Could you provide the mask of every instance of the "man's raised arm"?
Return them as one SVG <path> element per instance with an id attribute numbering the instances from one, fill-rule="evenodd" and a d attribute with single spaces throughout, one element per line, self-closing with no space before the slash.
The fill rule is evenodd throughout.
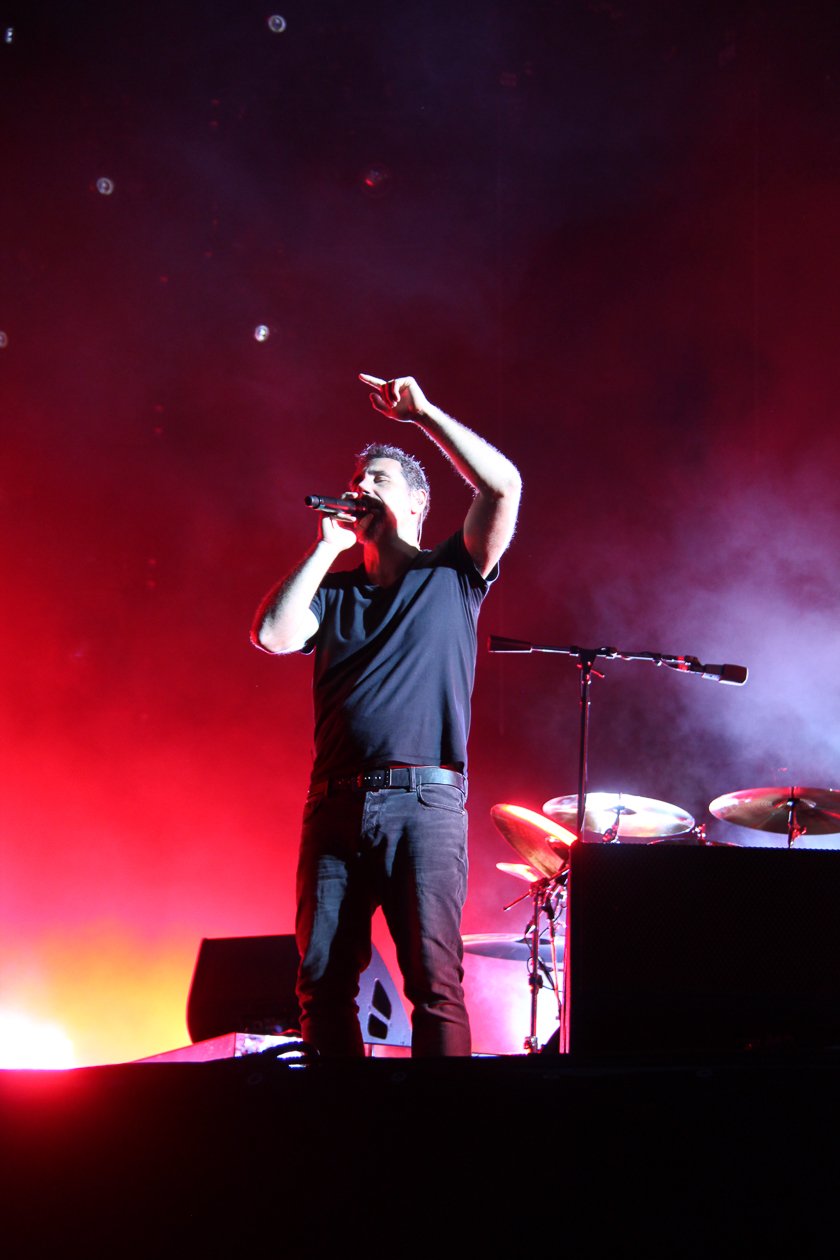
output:
<path id="1" fill-rule="evenodd" d="M 478 569 L 486 578 L 509 545 L 515 531 L 522 486 L 520 474 L 511 461 L 483 438 L 430 402 L 412 376 L 388 380 L 360 373 L 360 380 L 372 388 L 371 401 L 376 409 L 395 420 L 417 424 L 439 447 L 477 493 L 463 523 L 465 545 Z"/>

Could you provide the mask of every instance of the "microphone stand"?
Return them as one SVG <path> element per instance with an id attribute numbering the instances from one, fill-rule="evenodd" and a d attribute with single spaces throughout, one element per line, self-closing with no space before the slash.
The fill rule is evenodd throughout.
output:
<path id="1" fill-rule="evenodd" d="M 579 755 L 577 791 L 577 834 L 578 838 L 583 837 L 588 776 L 589 722 L 590 722 L 591 684 L 593 674 L 603 680 L 604 676 L 600 671 L 594 669 L 594 662 L 597 657 L 613 649 L 578 649 L 577 654 L 580 673 L 580 706 Z"/>
<path id="2" fill-rule="evenodd" d="M 717 668 L 702 665 L 697 657 L 682 655 L 668 655 L 656 652 L 623 652 L 613 647 L 584 648 L 577 645 L 545 645 L 491 634 L 487 643 L 491 653 L 524 653 L 541 652 L 571 656 L 577 659 L 577 666 L 580 671 L 580 699 L 579 752 L 577 784 L 577 838 L 584 843 L 588 770 L 589 730 L 591 698 L 591 683 L 593 675 L 603 679 L 604 675 L 593 666 L 598 658 L 628 661 L 647 661 L 658 666 L 664 665 L 679 671 L 711 676 L 707 671 Z M 560 1051 L 565 1052 L 568 1048 L 568 1005 L 567 1000 L 570 951 L 569 926 L 571 915 L 571 896 L 567 908 L 566 938 L 564 952 L 564 997 L 560 1022 Z M 537 896 L 535 892 L 534 935 L 535 943 L 538 933 Z M 607 843 L 615 838 L 615 829 L 611 827 L 602 838 Z M 532 1016 L 531 1048 L 537 1048 Z M 536 943 L 533 953 L 536 959 L 538 947 Z M 746 681 L 746 669 L 743 678 L 738 681 Z M 714 676 L 722 677 L 717 671 Z"/>

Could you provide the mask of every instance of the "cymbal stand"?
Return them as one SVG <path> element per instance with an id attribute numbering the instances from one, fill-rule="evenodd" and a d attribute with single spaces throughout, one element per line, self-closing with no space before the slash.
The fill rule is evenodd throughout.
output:
<path id="1" fill-rule="evenodd" d="M 632 812 L 620 804 L 609 811 L 615 814 L 615 822 L 608 827 L 602 834 L 601 840 L 606 843 L 620 843 L 620 820 L 623 813 Z"/>
<path id="2" fill-rule="evenodd" d="M 532 900 L 532 918 L 522 935 L 524 940 L 530 934 L 531 950 L 528 961 L 528 980 L 530 991 L 530 1031 L 522 1046 L 527 1053 L 538 1053 L 540 1049 L 537 1027 L 538 999 L 546 976 L 557 1001 L 558 1023 L 562 1025 L 563 1006 L 558 976 L 556 938 L 556 923 L 565 901 L 565 888 L 568 872 L 564 871 L 553 877 L 534 881 L 527 892 L 504 907 L 506 911 L 529 895 Z M 550 969 L 540 958 L 540 948 L 542 933 L 540 922 L 543 915 L 547 923 L 551 960 Z"/>
<path id="3" fill-rule="evenodd" d="M 799 825 L 797 817 L 797 810 L 798 800 L 795 787 L 792 787 L 786 803 L 788 811 L 787 826 L 787 842 L 788 848 L 791 848 L 798 837 L 806 833 L 806 828 Z"/>

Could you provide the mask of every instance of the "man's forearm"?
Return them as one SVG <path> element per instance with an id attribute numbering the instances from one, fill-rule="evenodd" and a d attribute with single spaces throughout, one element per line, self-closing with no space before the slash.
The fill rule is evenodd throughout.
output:
<path id="1" fill-rule="evenodd" d="M 482 437 L 423 398 L 415 408 L 412 418 L 439 447 L 469 484 L 475 488 L 476 494 L 464 520 L 463 535 L 466 547 L 480 573 L 485 577 L 490 574 L 510 542 L 515 530 L 522 487 L 520 474 L 512 462 Z"/>
<path id="2" fill-rule="evenodd" d="M 310 604 L 322 580 L 340 551 L 320 538 L 292 572 L 270 591 L 258 608 L 250 636 L 254 644 L 270 652 L 280 654 L 299 650 L 309 637 L 310 623 Z"/>

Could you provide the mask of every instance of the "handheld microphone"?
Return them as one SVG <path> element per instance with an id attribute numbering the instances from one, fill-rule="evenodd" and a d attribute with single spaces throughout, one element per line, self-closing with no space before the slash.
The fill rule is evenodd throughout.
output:
<path id="1" fill-rule="evenodd" d="M 370 506 L 365 504 L 358 500 L 313 495 L 309 495 L 304 497 L 304 503 L 308 506 L 329 515 L 343 514 L 360 517 L 367 514 L 372 510 Z"/>

